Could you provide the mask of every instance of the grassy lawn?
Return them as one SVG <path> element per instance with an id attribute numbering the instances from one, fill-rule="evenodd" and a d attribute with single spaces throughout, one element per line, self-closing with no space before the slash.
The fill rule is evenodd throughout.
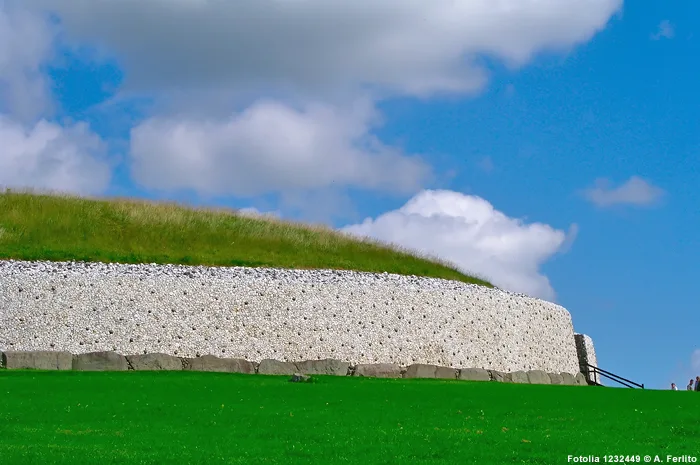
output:
<path id="1" fill-rule="evenodd" d="M 287 377 L 209 373 L 157 372 L 106 373 L 102 372 L 41 372 L 1 370 L 0 375 L 0 462 L 10 464 L 51 464 L 308 463 L 420 463 L 443 464 L 470 463 L 495 464 L 522 463 L 544 464 L 567 463 L 567 455 L 620 454 L 698 455 L 700 451 L 700 424 L 697 419 L 700 397 L 697 393 L 566 386 L 547 386 L 431 380 L 396 380 L 320 377 L 312 384 L 290 384 Z"/>
<path id="2" fill-rule="evenodd" d="M 151 263 L 196 265 L 270 267 L 309 269 L 340 269 L 424 276 L 456 280 L 490 286 L 487 282 L 460 272 L 450 265 L 410 254 L 372 241 L 359 241 L 325 227 L 236 215 L 234 211 L 193 209 L 173 204 L 161 204 L 125 199 L 100 200 L 7 191 L 0 193 L 0 259 L 42 260 L 63 261 L 69 260 L 126 263 Z"/>

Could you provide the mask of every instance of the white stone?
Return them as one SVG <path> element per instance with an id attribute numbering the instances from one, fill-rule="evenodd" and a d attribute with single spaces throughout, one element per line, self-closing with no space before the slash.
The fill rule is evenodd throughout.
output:
<path id="1" fill-rule="evenodd" d="M 95 263 L 0 261 L 0 350 L 56 350 L 78 353 L 106 351 L 128 354 L 155 352 L 187 357 L 209 354 L 258 362 L 266 358 L 288 361 L 331 358 L 356 364 L 393 363 L 404 366 L 421 363 L 462 368 L 483 368 L 508 372 L 540 369 L 551 373 L 578 373 L 579 367 L 570 314 L 561 306 L 518 294 L 448 280 L 346 271 L 195 267 L 168 265 L 128 265 Z"/>

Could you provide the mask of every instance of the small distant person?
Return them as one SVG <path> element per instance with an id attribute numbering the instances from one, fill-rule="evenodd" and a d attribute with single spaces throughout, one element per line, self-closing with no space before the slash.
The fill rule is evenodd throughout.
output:
<path id="1" fill-rule="evenodd" d="M 700 376 L 696 376 L 695 387 L 695 391 L 700 392 Z"/>
<path id="2" fill-rule="evenodd" d="M 671 390 L 676 391 L 678 391 L 678 389 L 675 383 L 671 383 Z"/>
<path id="3" fill-rule="evenodd" d="M 687 386 L 687 391 L 694 391 L 694 380 L 691 378 L 688 385 Z"/>

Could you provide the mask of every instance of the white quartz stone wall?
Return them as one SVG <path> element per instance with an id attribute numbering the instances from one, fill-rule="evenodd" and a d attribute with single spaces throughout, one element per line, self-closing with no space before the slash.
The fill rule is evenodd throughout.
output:
<path id="1" fill-rule="evenodd" d="M 445 280 L 343 271 L 192 267 L 164 265 L 124 265 L 93 263 L 0 261 L 0 350 L 59 350 L 77 353 L 111 350 L 125 354 L 160 352 L 185 357 L 208 354 L 257 361 L 268 358 L 286 361 L 333 358 L 356 364 L 383 362 L 400 364 L 427 363 L 458 368 L 477 367 L 509 372 L 538 369 L 550 372 L 579 373 L 579 365 L 570 314 L 560 306 L 518 294 Z"/>
<path id="2" fill-rule="evenodd" d="M 575 334 L 575 338 L 580 367 L 580 371 L 585 374 L 588 379 L 598 383 L 603 383 L 598 374 L 598 373 L 593 370 L 588 368 L 586 364 L 593 365 L 591 366 L 599 367 L 592 339 L 590 336 L 583 334 Z"/>

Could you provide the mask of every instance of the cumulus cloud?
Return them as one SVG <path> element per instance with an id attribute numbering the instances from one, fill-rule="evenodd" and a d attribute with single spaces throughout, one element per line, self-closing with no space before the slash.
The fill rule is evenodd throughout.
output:
<path id="1" fill-rule="evenodd" d="M 550 300 L 555 299 L 555 294 L 546 276 L 542 275 L 539 268 L 544 262 L 570 244 L 576 234 L 568 236 L 565 232 L 540 223 L 527 224 L 518 219 L 512 218 L 497 210 L 487 201 L 479 197 L 446 190 L 427 190 L 419 193 L 399 209 L 385 213 L 374 219 L 370 218 L 361 223 L 342 228 L 346 233 L 375 238 L 450 261 L 466 272 L 475 273 L 488 279 L 498 287 Z"/>
<path id="2" fill-rule="evenodd" d="M 154 113 L 131 131 L 131 174 L 138 184 L 156 190 L 194 189 L 198 194 L 248 196 L 272 193 L 293 193 L 350 187 L 413 194 L 431 178 L 430 169 L 420 159 L 383 144 L 372 135 L 378 119 L 372 103 L 348 104 L 367 94 L 371 101 L 398 95 L 429 96 L 438 93 L 462 93 L 481 89 L 488 78 L 481 57 L 488 56 L 515 68 L 528 63 L 538 52 L 565 51 L 592 38 L 621 7 L 623 0 L 376 0 L 303 0 L 264 0 L 241 2 L 218 0 L 6 0 L 10 4 L 41 14 L 24 26 L 7 29 L 14 42 L 4 53 L 23 54 L 24 40 L 36 56 L 46 56 L 52 35 L 46 21 L 42 30 L 34 21 L 50 13 L 59 22 L 62 43 L 95 47 L 99 56 L 115 58 L 126 74 L 125 89 L 159 103 L 162 109 L 184 95 L 206 96 L 207 101 L 225 102 L 226 110 L 191 112 L 190 99 L 184 111 Z M 42 83 L 37 58 L 22 67 L 21 78 L 12 80 L 15 89 L 21 83 L 34 91 L 18 92 L 11 95 L 37 95 Z M 17 103 L 16 108 L 31 108 Z"/>
<path id="3" fill-rule="evenodd" d="M 596 185 L 584 191 L 584 196 L 591 202 L 600 207 L 609 207 L 617 205 L 650 206 L 655 204 L 664 196 L 664 191 L 660 188 L 637 176 L 632 176 L 629 180 L 617 187 L 613 187 L 609 179 L 600 179 L 596 181 Z"/>
<path id="4" fill-rule="evenodd" d="M 208 120 L 160 118 L 149 119 L 134 129 L 131 136 L 132 175 L 142 186 L 160 190 L 192 189 L 208 195 L 232 195 L 248 197 L 274 192 L 280 193 L 350 186 L 401 193 L 414 193 L 430 175 L 430 168 L 417 157 L 406 155 L 383 144 L 369 134 L 369 129 L 376 121 L 372 105 L 362 104 L 340 109 L 322 104 L 311 104 L 298 109 L 272 101 L 260 101 L 244 111 L 225 120 Z"/>
<path id="5" fill-rule="evenodd" d="M 675 35 L 675 29 L 672 23 L 668 20 L 663 20 L 659 25 L 656 33 L 653 34 L 652 37 L 653 40 L 659 40 L 663 38 L 668 39 L 672 39 Z"/>
<path id="6" fill-rule="evenodd" d="M 34 188 L 82 194 L 101 193 L 107 186 L 110 179 L 110 167 L 104 159 L 104 145 L 101 139 L 90 131 L 85 124 L 64 127 L 42 120 L 32 127 L 28 128 L 17 122 L 0 115 L 0 185 L 13 188 Z"/>
<path id="7" fill-rule="evenodd" d="M 23 10 L 19 2 L 0 1 L 0 186 L 15 188 L 30 188 L 77 193 L 99 193 L 106 187 L 110 178 L 110 169 L 103 157 L 105 148 L 103 141 L 84 124 L 77 124 L 65 127 L 42 118 L 52 107 L 48 83 L 41 67 L 51 58 L 55 31 L 46 17 Z"/>
<path id="8" fill-rule="evenodd" d="M 603 28 L 621 6 L 623 0 L 470 0 L 336 0 L 307 0 L 303 1 L 267 0 L 240 2 L 216 0 L 169 1 L 159 0 L 24 0 L 25 5 L 48 9 L 58 14 L 67 33 L 74 40 L 102 46 L 114 54 L 128 69 L 131 84 L 152 89 L 197 87 L 212 88 L 268 88 L 282 85 L 317 93 L 323 88 L 353 87 L 369 85 L 403 93 L 422 95 L 437 91 L 460 92 L 479 88 L 484 82 L 486 72 L 476 64 L 476 56 L 488 55 L 514 66 L 525 65 L 536 53 L 547 50 L 563 50 L 586 41 Z"/>
<path id="9" fill-rule="evenodd" d="M 280 218 L 282 213 L 277 210 L 273 211 L 262 211 L 254 207 L 246 207 L 237 210 L 236 213 L 242 216 L 246 216 L 256 218 Z"/>
<path id="10" fill-rule="evenodd" d="M 32 120 L 50 107 L 50 99 L 46 80 L 40 67 L 51 54 L 54 35 L 51 27 L 43 18 L 18 8 L 11 8 L 10 4 L 0 2 L 0 113 L 10 114 L 15 118 L 25 121 Z"/>

